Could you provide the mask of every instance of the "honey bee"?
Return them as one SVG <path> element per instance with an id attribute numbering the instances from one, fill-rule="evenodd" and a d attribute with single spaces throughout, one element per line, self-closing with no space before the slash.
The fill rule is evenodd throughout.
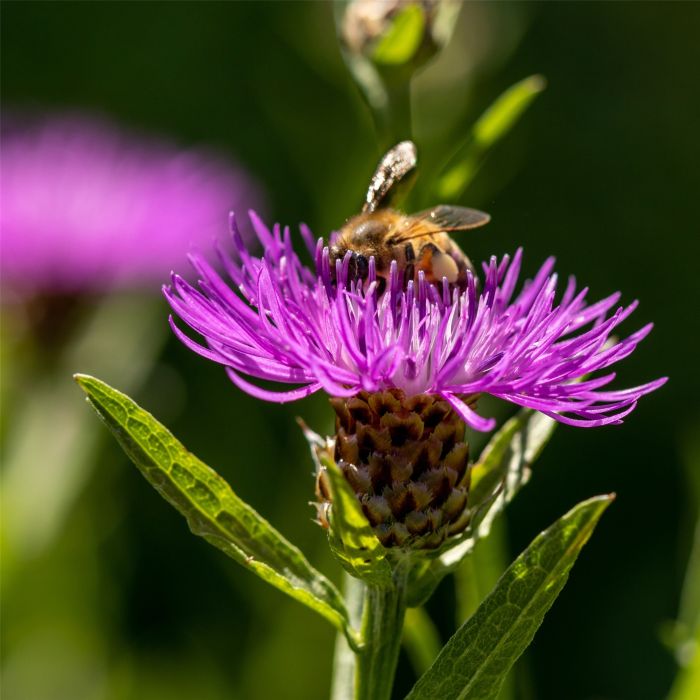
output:
<path id="1" fill-rule="evenodd" d="M 457 206 L 441 205 L 409 216 L 386 205 L 397 184 L 416 167 L 417 159 L 416 146 L 410 141 L 404 141 L 392 148 L 381 160 L 371 180 L 361 213 L 349 219 L 340 230 L 329 251 L 333 270 L 336 260 L 343 260 L 350 251 L 349 270 L 351 277 L 364 280 L 369 275 L 369 260 L 373 256 L 381 292 L 388 281 L 392 261 L 396 261 L 405 286 L 411 279 L 417 282 L 420 270 L 428 282 L 441 283 L 444 277 L 448 283 L 464 288 L 467 281 L 467 270 L 474 270 L 468 257 L 452 239 L 450 233 L 468 230 L 485 225 L 491 220 L 488 214 L 477 210 Z"/>

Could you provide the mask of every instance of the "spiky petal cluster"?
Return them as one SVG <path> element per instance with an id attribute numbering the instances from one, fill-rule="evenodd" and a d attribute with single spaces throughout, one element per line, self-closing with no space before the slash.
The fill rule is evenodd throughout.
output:
<path id="1" fill-rule="evenodd" d="M 316 268 L 304 266 L 292 246 L 290 230 L 276 225 L 271 231 L 251 212 L 252 222 L 265 251 L 264 258 L 251 256 L 231 219 L 236 261 L 220 250 L 223 266 L 233 282 L 234 289 L 199 254 L 190 258 L 200 276 L 199 291 L 175 274 L 165 293 L 175 313 L 206 340 L 205 346 L 191 339 L 171 320 L 172 329 L 186 345 L 203 356 L 225 365 L 234 384 L 256 397 L 279 402 L 295 400 L 321 390 L 337 398 L 397 388 L 409 396 L 425 393 L 441 396 L 471 427 L 482 431 L 492 429 L 495 421 L 480 417 L 465 398 L 483 392 L 540 411 L 561 422 L 578 426 L 598 426 L 620 422 L 635 406 L 638 398 L 664 384 L 665 378 L 622 391 L 605 389 L 615 375 L 607 369 L 630 354 L 652 328 L 650 323 L 620 342 L 610 343 L 611 332 L 631 314 L 637 303 L 617 308 L 618 292 L 594 304 L 586 304 L 587 289 L 579 290 L 571 277 L 558 300 L 554 259 L 547 259 L 535 276 L 516 293 L 522 252 L 484 263 L 480 287 L 470 274 L 466 290 L 452 289 L 445 282 L 441 290 L 422 279 L 404 288 L 394 262 L 385 293 L 377 294 L 376 272 L 371 265 L 367 284 L 348 279 L 348 257 L 331 273 L 328 248 L 302 225 L 301 231 Z M 246 377 L 298 386 L 281 393 L 253 384 Z M 602 376 L 588 376 L 601 370 Z"/>
<path id="2" fill-rule="evenodd" d="M 210 249 L 213 238 L 222 232 L 227 211 L 240 201 L 260 200 L 256 187 L 246 173 L 200 151 L 179 149 L 152 138 L 130 134 L 102 119 L 80 115 L 56 115 L 21 119 L 13 113 L 3 120 L 0 225 L 2 236 L 1 268 L 3 285 L 23 295 L 37 293 L 71 293 L 138 285 L 157 285 L 194 243 Z"/>

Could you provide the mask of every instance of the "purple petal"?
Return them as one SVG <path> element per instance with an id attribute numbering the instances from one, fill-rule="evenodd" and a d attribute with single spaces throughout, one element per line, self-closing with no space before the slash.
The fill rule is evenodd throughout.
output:
<path id="1" fill-rule="evenodd" d="M 277 226 L 270 230 L 254 215 L 253 226 L 267 249 L 263 258 L 250 255 L 233 224 L 234 245 L 240 264 L 225 264 L 234 286 L 225 283 L 212 266 L 195 254 L 192 262 L 202 279 L 197 290 L 175 275 L 171 287 L 163 290 L 174 312 L 206 341 L 201 346 L 174 327 L 176 334 L 190 349 L 230 368 L 233 382 L 252 395 L 272 401 L 288 401 L 320 389 L 331 395 L 349 397 L 363 390 L 400 389 L 410 395 L 424 393 L 441 395 L 473 429 L 492 430 L 495 420 L 481 417 L 459 397 L 486 392 L 510 402 L 538 410 L 563 423 L 587 427 L 618 423 L 631 411 L 639 398 L 663 385 L 665 378 L 627 389 L 607 389 L 616 376 L 606 369 L 630 354 L 651 329 L 651 324 L 610 346 L 610 333 L 635 310 L 636 302 L 610 313 L 619 300 L 617 293 L 587 306 L 586 287 L 577 292 L 574 278 L 569 278 L 559 304 L 552 258 L 515 294 L 523 251 L 483 265 L 485 277 L 479 292 L 474 276 L 468 271 L 466 289 L 430 284 L 422 273 L 404 288 L 397 260 L 391 263 L 386 293 L 377 294 L 375 258 L 370 259 L 371 277 L 363 282 L 349 279 L 349 258 L 337 261 L 333 280 L 329 247 L 305 229 L 302 235 L 317 264 L 315 270 L 304 267 L 292 247 L 291 234 Z M 299 389 L 278 393 L 249 384 L 240 374 L 276 382 L 307 384 Z M 602 370 L 601 376 L 587 376 Z"/>

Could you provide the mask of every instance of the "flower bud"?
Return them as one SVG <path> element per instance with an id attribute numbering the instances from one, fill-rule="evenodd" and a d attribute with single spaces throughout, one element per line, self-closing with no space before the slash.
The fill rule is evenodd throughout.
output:
<path id="1" fill-rule="evenodd" d="M 340 29 L 341 38 L 346 49 L 356 55 L 363 55 L 378 65 L 401 65 L 411 62 L 419 64 L 425 61 L 445 44 L 450 35 L 459 6 L 454 0 L 351 0 L 347 5 L 342 18 Z"/>

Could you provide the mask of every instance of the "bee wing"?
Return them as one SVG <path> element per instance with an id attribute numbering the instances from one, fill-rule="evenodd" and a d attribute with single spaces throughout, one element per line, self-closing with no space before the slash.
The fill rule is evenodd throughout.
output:
<path id="1" fill-rule="evenodd" d="M 402 141 L 387 152 L 380 162 L 370 182 L 362 210 L 362 213 L 375 212 L 392 188 L 412 170 L 417 166 L 417 153 L 415 144 L 410 141 Z"/>
<path id="2" fill-rule="evenodd" d="M 438 227 L 441 232 L 451 232 L 468 230 L 486 225 L 491 219 L 489 214 L 478 210 L 464 207 L 445 205 L 439 205 L 433 208 L 419 212 L 411 216 L 411 219 L 421 223 L 428 222 Z"/>
<path id="3" fill-rule="evenodd" d="M 426 229 L 425 223 L 437 227 L 431 232 L 435 233 L 446 232 L 458 232 L 480 227 L 488 223 L 491 218 L 489 214 L 475 209 L 448 205 L 439 205 L 433 208 L 419 212 L 407 217 L 407 225 L 395 238 L 396 242 L 401 242 L 411 239 L 429 235 L 430 231 Z"/>

